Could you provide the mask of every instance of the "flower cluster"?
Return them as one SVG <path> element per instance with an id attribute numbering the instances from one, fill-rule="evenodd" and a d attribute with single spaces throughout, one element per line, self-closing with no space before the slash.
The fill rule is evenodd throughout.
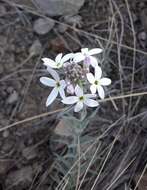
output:
<path id="1" fill-rule="evenodd" d="M 98 97 L 104 100 L 105 94 L 103 86 L 107 86 L 111 84 L 110 78 L 102 77 L 102 70 L 98 63 L 98 62 L 94 55 L 102 53 L 102 49 L 98 48 L 93 48 L 95 49 L 88 50 L 88 48 L 82 48 L 81 52 L 75 53 L 71 53 L 64 55 L 61 53 L 56 56 L 55 61 L 49 58 L 43 58 L 42 60 L 52 78 L 44 77 L 40 77 L 40 82 L 45 85 L 53 88 L 51 92 L 46 101 L 46 106 L 48 106 L 56 99 L 59 94 L 61 98 L 61 102 L 67 105 L 71 105 L 74 104 L 74 111 L 77 112 L 81 111 L 85 106 L 92 107 L 96 107 L 99 105 L 98 101 Z M 60 72 L 60 77 L 59 75 Z"/>

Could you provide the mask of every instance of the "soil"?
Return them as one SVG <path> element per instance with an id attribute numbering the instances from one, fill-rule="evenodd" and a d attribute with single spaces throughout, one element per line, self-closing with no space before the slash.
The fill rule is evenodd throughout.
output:
<path id="1" fill-rule="evenodd" d="M 70 17 L 57 16 L 52 18 L 55 23 L 52 30 L 45 34 L 39 34 L 34 31 L 34 21 L 42 16 L 4 1 L 0 1 L 0 190 L 40 190 L 55 189 L 56 184 L 53 183 L 51 169 L 54 158 L 55 147 L 51 147 L 50 140 L 54 133 L 54 129 L 58 121 L 57 114 L 40 118 L 11 127 L 5 131 L 3 128 L 18 121 L 50 111 L 56 110 L 63 107 L 56 102 L 48 108 L 45 107 L 45 102 L 48 95 L 49 91 L 42 86 L 39 81 L 40 76 L 44 76 L 45 70 L 41 61 L 42 56 L 54 57 L 58 52 L 79 51 L 81 47 L 91 47 L 103 46 L 108 48 L 102 66 L 107 74 L 112 78 L 113 83 L 110 90 L 111 96 L 117 96 L 134 92 L 144 92 L 147 88 L 146 84 L 147 80 L 147 57 L 146 53 L 147 47 L 147 2 L 143 0 L 127 1 L 131 11 L 131 22 L 125 1 L 120 0 L 110 1 L 87 0 L 77 15 Z M 132 159 L 135 159 L 133 166 L 112 189 L 117 190 L 125 189 L 124 185 L 130 181 L 133 190 L 132 183 L 136 183 L 147 162 L 146 156 L 147 146 L 147 132 L 146 117 L 147 109 L 146 105 L 147 101 L 146 96 L 138 96 L 131 99 L 120 99 L 113 102 L 103 103 L 99 111 L 97 116 L 89 126 L 87 132 L 94 136 L 103 132 L 108 126 L 122 117 L 121 122 L 108 134 L 102 138 L 103 149 L 112 143 L 118 132 L 118 127 L 125 126 L 118 138 L 106 169 L 115 171 L 116 167 L 124 160 L 121 168 L 125 167 Z M 133 87 L 133 91 L 131 91 L 131 82 L 134 54 L 134 40 L 133 31 L 134 29 L 136 44 L 135 42 L 136 53 L 134 69 L 135 73 Z M 107 175 L 104 181 L 100 180 L 96 189 L 103 190 L 112 179 Z M 139 190 L 146 190 L 145 184 L 147 180 L 144 176 L 143 180 L 144 184 L 139 185 Z M 112 27 L 110 26 L 112 17 L 116 12 L 114 19 L 115 23 Z M 122 30 L 124 30 L 122 42 L 119 41 Z M 127 158 L 127 152 L 132 145 L 133 147 Z M 110 41 L 105 39 L 109 39 L 111 30 L 112 31 Z M 124 83 L 121 87 L 121 79 Z M 62 146 L 56 148 L 61 150 Z M 82 188 L 87 190 L 88 186 Z M 120 45 L 124 43 L 125 47 Z M 134 28 L 131 26 L 132 21 Z M 65 25 L 59 24 L 64 22 Z M 131 100 L 133 104 L 129 104 Z M 121 65 L 118 61 L 121 60 Z"/>

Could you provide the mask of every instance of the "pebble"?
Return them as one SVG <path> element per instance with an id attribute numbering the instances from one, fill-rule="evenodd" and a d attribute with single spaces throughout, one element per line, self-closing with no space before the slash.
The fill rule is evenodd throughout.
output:
<path id="1" fill-rule="evenodd" d="M 11 154 L 14 150 L 15 146 L 14 148 L 14 141 L 9 139 L 6 139 L 3 143 L 3 145 L 1 149 L 0 150 L 1 154 Z"/>
<path id="2" fill-rule="evenodd" d="M 29 53 L 32 55 L 37 55 L 35 56 L 40 55 L 41 49 L 42 51 L 42 46 L 39 40 L 37 40 L 39 39 L 35 40 L 29 50 Z"/>
<path id="3" fill-rule="evenodd" d="M 0 163 L 0 175 L 4 175 L 8 170 L 10 165 L 12 162 L 9 160 L 1 160 Z"/>
<path id="4" fill-rule="evenodd" d="M 61 34 L 66 32 L 68 28 L 68 26 L 60 24 L 57 26 L 57 29 Z"/>
<path id="5" fill-rule="evenodd" d="M 0 5 L 0 13 L 1 15 L 6 14 L 6 8 L 2 5 Z"/>
<path id="6" fill-rule="evenodd" d="M 83 5 L 85 1 L 86 0 L 34 0 L 34 2 L 41 11 L 46 14 L 50 16 L 54 16 L 67 15 L 72 15 L 76 14 Z"/>
<path id="7" fill-rule="evenodd" d="M 0 73 L 1 75 L 4 71 L 4 68 L 2 64 L 0 62 Z"/>
<path id="8" fill-rule="evenodd" d="M 146 42 L 147 36 L 145 31 L 140 31 L 137 36 L 138 38 L 139 43 L 142 48 L 145 48 L 146 46 Z"/>
<path id="9" fill-rule="evenodd" d="M 38 19 L 34 22 L 34 24 L 33 28 L 36 33 L 40 35 L 44 35 L 48 33 L 54 26 L 54 24 L 55 24 L 53 20 L 50 19 L 40 18 Z"/>
<path id="10" fill-rule="evenodd" d="M 142 11 L 140 13 L 140 19 L 146 33 L 147 31 L 147 8 L 146 8 L 142 9 Z"/>
<path id="11" fill-rule="evenodd" d="M 28 160 L 35 159 L 33 158 L 37 157 L 37 152 L 35 148 L 31 146 L 27 147 L 25 147 L 22 152 L 23 157 L 27 159 Z"/>
<path id="12" fill-rule="evenodd" d="M 16 102 L 18 99 L 18 93 L 14 90 L 12 94 L 10 94 L 7 100 L 7 102 L 8 104 L 12 104 Z"/>
<path id="13" fill-rule="evenodd" d="M 0 46 L 4 47 L 6 45 L 7 41 L 7 37 L 3 35 L 0 35 Z"/>
<path id="14" fill-rule="evenodd" d="M 9 130 L 5 130 L 2 134 L 4 138 L 7 138 L 9 135 Z"/>
<path id="15" fill-rule="evenodd" d="M 63 19 L 64 21 L 64 22 L 70 25 L 72 25 L 76 27 L 79 26 L 77 27 L 81 27 L 82 21 L 82 17 L 79 15 L 70 16 L 72 15 L 66 15 L 66 17 L 65 15 Z"/>
<path id="16" fill-rule="evenodd" d="M 147 37 L 147 35 L 145 31 L 140 31 L 142 32 L 139 32 L 138 36 L 139 40 L 141 40 L 145 41 Z"/>
<path id="17" fill-rule="evenodd" d="M 15 186 L 23 184 L 23 188 L 25 186 L 30 186 L 28 185 L 32 182 L 33 176 L 33 171 L 31 166 L 27 166 L 22 168 L 21 169 L 10 172 L 7 176 L 6 183 L 6 189 L 11 186 Z"/>
<path id="18" fill-rule="evenodd" d="M 61 120 L 57 125 L 54 131 L 55 133 L 56 134 L 60 136 L 68 137 L 73 135 L 73 130 L 71 126 L 67 124 L 66 123 L 64 120 Z"/>

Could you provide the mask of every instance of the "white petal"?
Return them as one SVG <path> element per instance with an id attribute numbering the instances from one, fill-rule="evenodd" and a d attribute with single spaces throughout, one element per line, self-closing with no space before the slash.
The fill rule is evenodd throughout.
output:
<path id="1" fill-rule="evenodd" d="M 95 79 L 98 80 L 100 79 L 102 75 L 102 71 L 101 67 L 97 66 L 96 68 L 95 66 Z"/>
<path id="2" fill-rule="evenodd" d="M 74 56 L 73 61 L 76 63 L 83 61 L 85 58 L 85 56 L 81 53 L 76 53 Z"/>
<path id="3" fill-rule="evenodd" d="M 65 93 L 63 88 L 59 88 L 59 92 L 62 99 L 66 98 L 65 97 Z"/>
<path id="4" fill-rule="evenodd" d="M 98 86 L 97 88 L 99 96 L 101 99 L 104 99 L 105 95 L 104 90 L 102 86 Z"/>
<path id="5" fill-rule="evenodd" d="M 60 63 L 61 61 L 62 55 L 64 54 L 61 53 L 57 55 L 55 59 L 55 61 L 56 63 Z"/>
<path id="6" fill-rule="evenodd" d="M 56 81 L 59 81 L 60 79 L 58 73 L 56 71 L 49 67 L 47 67 L 47 70 Z"/>
<path id="7" fill-rule="evenodd" d="M 91 66 L 95 67 L 94 68 L 98 66 L 98 62 L 96 58 L 91 56 L 89 56 Z"/>
<path id="8" fill-rule="evenodd" d="M 81 102 L 79 101 L 75 106 L 74 111 L 77 112 L 81 111 L 83 108 L 83 102 Z"/>
<path id="9" fill-rule="evenodd" d="M 67 84 L 66 84 L 65 80 L 60 80 L 61 89 L 62 87 L 64 89 L 65 88 Z"/>
<path id="10" fill-rule="evenodd" d="M 62 101 L 62 103 L 69 105 L 74 104 L 78 101 L 78 97 L 76 96 L 68 96 L 70 97 L 65 97 Z"/>
<path id="11" fill-rule="evenodd" d="M 75 94 L 79 97 L 83 96 L 83 89 L 78 85 L 76 85 L 75 90 Z"/>
<path id="12" fill-rule="evenodd" d="M 40 80 L 41 83 L 47 86 L 54 87 L 56 85 L 56 81 L 47 77 L 41 77 Z"/>
<path id="13" fill-rule="evenodd" d="M 97 94 L 85 94 L 85 97 L 88 98 L 96 98 L 97 96 Z"/>
<path id="14" fill-rule="evenodd" d="M 56 62 L 51 59 L 47 58 L 43 58 L 42 60 L 44 63 L 43 64 L 48 67 L 56 68 L 56 64 L 57 66 Z"/>
<path id="15" fill-rule="evenodd" d="M 90 88 L 92 94 L 95 94 L 97 89 L 96 85 L 91 85 Z"/>
<path id="16" fill-rule="evenodd" d="M 96 48 L 89 50 L 88 54 L 91 55 L 93 55 L 101 53 L 103 50 L 99 48 Z"/>
<path id="17" fill-rule="evenodd" d="M 89 82 L 92 84 L 95 82 L 95 78 L 92 73 L 87 73 L 87 75 L 86 75 Z"/>
<path id="18" fill-rule="evenodd" d="M 87 106 L 92 107 L 97 107 L 99 105 L 97 101 L 92 99 L 86 98 L 84 102 Z"/>
<path id="19" fill-rule="evenodd" d="M 51 92 L 47 99 L 46 104 L 46 106 L 49 106 L 56 98 L 58 94 L 58 91 L 55 87 Z"/>
<path id="20" fill-rule="evenodd" d="M 107 86 L 111 84 L 111 79 L 107 78 L 101 78 L 100 80 L 100 84 L 104 86 Z"/>
<path id="21" fill-rule="evenodd" d="M 69 53 L 64 56 L 63 57 L 61 60 L 62 64 L 63 63 L 74 57 L 74 54 L 73 53 Z"/>
<path id="22" fill-rule="evenodd" d="M 81 50 L 82 54 L 87 54 L 88 56 L 88 48 L 82 48 Z"/>

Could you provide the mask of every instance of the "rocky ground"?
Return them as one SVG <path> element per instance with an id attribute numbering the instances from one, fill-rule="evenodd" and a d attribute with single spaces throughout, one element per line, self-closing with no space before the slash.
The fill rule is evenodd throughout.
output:
<path id="1" fill-rule="evenodd" d="M 15 122 L 49 111 L 56 110 L 63 106 L 54 103 L 48 110 L 45 106 L 46 98 L 49 92 L 39 83 L 39 79 L 45 72 L 41 62 L 41 57 L 45 56 L 52 57 L 61 52 L 79 51 L 81 47 L 92 47 L 103 46 L 108 48 L 108 53 L 106 50 L 106 58 L 103 62 L 103 66 L 108 74 L 112 76 L 113 84 L 110 91 L 111 96 L 130 93 L 130 86 L 134 52 L 133 53 L 134 41 L 133 35 L 135 32 L 135 48 L 140 50 L 136 52 L 134 71 L 135 75 L 133 88 L 135 92 L 139 92 L 146 91 L 147 72 L 147 59 L 146 55 L 147 45 L 147 3 L 145 0 L 123 1 L 73 0 L 58 1 L 50 0 L 35 0 L 31 2 L 30 0 L 1 0 L 0 3 L 0 190 L 52 190 L 56 188 L 52 176 L 52 164 L 54 161 L 53 150 L 60 147 L 51 147 L 50 140 L 58 121 L 55 114 L 18 125 L 5 130 L 3 128 Z M 147 110 L 146 105 L 147 101 L 145 96 L 132 99 L 134 100 L 128 113 L 129 100 L 120 100 L 112 105 L 112 103 L 104 104 L 99 116 L 91 125 L 94 136 L 98 129 L 97 122 L 101 132 L 116 120 L 126 114 L 125 121 L 129 122 L 127 125 L 129 129 L 125 129 L 124 136 L 119 137 L 119 144 L 116 149 L 120 148 L 120 152 L 129 150 L 126 148 L 124 151 L 123 146 L 130 143 L 136 135 L 138 139 L 134 144 L 134 151 L 137 158 L 136 165 L 137 171 L 132 180 L 136 182 L 146 163 L 146 114 Z M 111 143 L 117 132 L 114 129 L 104 143 Z M 144 190 L 147 186 L 146 178 L 144 177 L 138 190 Z M 124 30 L 122 41 L 125 47 L 118 46 L 121 31 Z M 126 2 L 128 2 L 131 10 L 131 18 L 128 11 Z M 115 24 L 111 27 L 113 14 L 117 15 L 114 19 Z M 124 189 L 121 185 L 112 189 Z M 119 58 L 120 58 L 123 71 L 120 69 Z M 120 47 L 122 48 L 120 56 L 118 56 Z M 123 90 L 120 84 L 123 79 Z M 119 71 L 122 75 L 122 79 L 120 79 Z M 96 189 L 103 190 L 102 186 L 98 186 L 102 189 Z M 142 156 L 138 158 L 141 153 Z"/>

